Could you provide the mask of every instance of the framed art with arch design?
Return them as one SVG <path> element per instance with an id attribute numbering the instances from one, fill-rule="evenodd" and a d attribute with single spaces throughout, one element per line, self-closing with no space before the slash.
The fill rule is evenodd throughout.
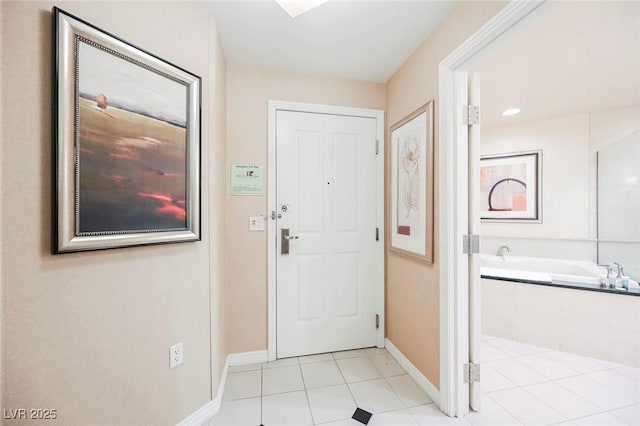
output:
<path id="1" fill-rule="evenodd" d="M 524 152 L 500 154 L 482 156 L 480 162 L 480 204 L 481 220 L 485 222 L 496 221 L 526 222 L 541 223 L 541 174 L 542 150 Z"/>

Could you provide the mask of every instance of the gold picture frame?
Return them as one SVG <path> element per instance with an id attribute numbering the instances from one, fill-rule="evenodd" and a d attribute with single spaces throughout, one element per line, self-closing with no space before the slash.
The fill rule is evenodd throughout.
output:
<path id="1" fill-rule="evenodd" d="M 434 101 L 431 100 L 392 126 L 389 133 L 390 147 L 390 183 L 389 206 L 390 215 L 389 238 L 390 251 L 429 264 L 433 264 L 434 195 Z"/>

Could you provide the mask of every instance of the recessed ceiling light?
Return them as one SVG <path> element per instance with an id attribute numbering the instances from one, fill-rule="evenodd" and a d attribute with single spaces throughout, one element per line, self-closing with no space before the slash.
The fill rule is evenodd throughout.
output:
<path id="1" fill-rule="evenodd" d="M 520 109 L 518 108 L 511 108 L 502 112 L 502 115 L 505 116 L 511 116 L 520 113 Z"/>
<path id="2" fill-rule="evenodd" d="M 293 18 L 294 18 L 312 9 L 325 3 L 330 0 L 274 0 Z"/>

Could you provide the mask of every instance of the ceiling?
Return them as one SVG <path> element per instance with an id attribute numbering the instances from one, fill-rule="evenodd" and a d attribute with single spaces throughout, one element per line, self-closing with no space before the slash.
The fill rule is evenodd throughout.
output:
<path id="1" fill-rule="evenodd" d="M 488 126 L 505 124 L 610 108 L 640 104 L 640 2 L 547 2 L 485 50 L 468 67 L 481 73 L 482 124 Z M 510 107 L 520 107 L 521 114 L 504 118 L 500 113 Z"/>
<path id="2" fill-rule="evenodd" d="M 228 62 L 262 68 L 277 69 L 379 82 L 386 82 L 407 58 L 449 14 L 456 5 L 456 1 L 401 1 L 397 0 L 375 1 L 356 1 L 332 0 L 292 19 L 275 1 L 263 0 L 259 1 L 207 1 L 206 6 L 216 20 L 221 41 Z"/>

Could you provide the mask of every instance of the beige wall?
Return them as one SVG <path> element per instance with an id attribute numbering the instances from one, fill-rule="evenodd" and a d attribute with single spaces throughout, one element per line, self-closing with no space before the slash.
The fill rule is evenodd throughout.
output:
<path id="1" fill-rule="evenodd" d="M 402 353 L 438 388 L 440 382 L 439 337 L 439 291 L 438 214 L 438 151 L 436 147 L 435 158 L 435 238 L 434 264 L 429 266 L 387 251 L 386 269 L 386 335 Z M 438 140 L 438 65 L 446 56 L 503 7 L 506 2 L 464 2 L 459 5 L 448 18 L 413 54 L 398 70 L 386 84 L 387 110 L 387 124 L 388 128 L 431 99 L 435 99 L 435 140 Z"/>
<path id="2" fill-rule="evenodd" d="M 1 181 L 0 239 L 2 294 L 2 408 L 57 408 L 59 424 L 174 424 L 210 401 L 213 389 L 217 389 L 220 363 L 225 354 L 221 305 L 218 297 L 224 276 L 224 262 L 212 261 L 222 255 L 224 214 L 219 207 L 223 202 L 225 141 L 224 94 L 226 64 L 207 13 L 199 5 L 171 2 L 94 2 L 55 2 L 58 6 L 161 57 L 203 77 L 202 128 L 202 236 L 202 242 L 58 255 L 50 255 L 51 167 L 52 145 L 51 117 L 52 69 L 52 2 L 2 2 L 1 117 L 0 175 Z M 168 347 L 183 341 L 186 361 L 176 369 L 169 370 Z M 209 222 L 211 210 L 222 222 Z"/>
<path id="3" fill-rule="evenodd" d="M 211 319 L 210 328 L 211 332 L 212 394 L 215 398 L 228 351 L 228 339 L 227 326 L 225 322 L 226 298 L 225 283 L 227 274 L 226 263 L 225 231 L 226 227 L 226 210 L 219 207 L 225 204 L 225 179 L 226 173 L 224 160 L 227 154 L 226 143 L 226 128 L 227 116 L 226 112 L 227 92 L 226 88 L 227 80 L 227 64 L 217 31 L 215 20 L 210 18 L 210 38 L 211 48 L 209 70 L 209 77 L 212 81 L 210 105 L 211 111 L 208 117 L 210 123 L 209 162 L 210 167 L 202 172 L 208 174 L 210 189 L 210 213 L 205 219 L 209 224 L 209 241 L 211 246 L 209 255 Z"/>
<path id="4" fill-rule="evenodd" d="M 227 120 L 227 171 L 232 163 L 249 163 L 267 166 L 268 99 L 379 109 L 385 109 L 384 84 L 325 77 L 320 77 L 279 71 L 259 70 L 230 64 L 227 70 Z M 227 312 L 226 323 L 229 327 L 228 349 L 231 353 L 267 349 L 267 245 L 265 232 L 248 232 L 248 216 L 267 215 L 267 196 L 230 196 L 227 175 L 227 249 L 228 261 Z"/>

